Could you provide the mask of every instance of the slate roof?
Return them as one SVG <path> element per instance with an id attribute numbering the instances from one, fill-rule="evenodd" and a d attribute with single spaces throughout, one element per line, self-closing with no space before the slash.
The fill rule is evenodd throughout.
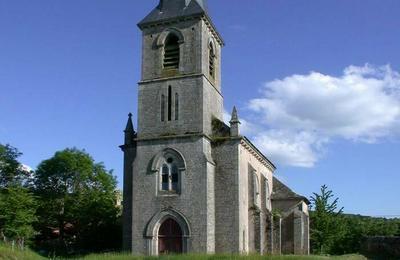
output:
<path id="1" fill-rule="evenodd" d="M 273 177 L 273 192 L 271 198 L 273 200 L 303 200 L 308 204 L 310 204 L 310 201 L 305 197 L 296 193 L 280 181 L 275 177 Z"/>
<path id="2" fill-rule="evenodd" d="M 160 0 L 159 5 L 137 25 L 141 28 L 145 25 L 153 23 L 172 19 L 178 17 L 185 17 L 190 16 L 207 14 L 206 0 Z"/>

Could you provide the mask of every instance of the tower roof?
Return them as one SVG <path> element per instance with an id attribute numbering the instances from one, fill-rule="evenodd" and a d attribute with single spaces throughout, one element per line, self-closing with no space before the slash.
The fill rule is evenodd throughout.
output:
<path id="1" fill-rule="evenodd" d="M 145 25 L 148 24 L 161 21 L 168 20 L 179 17 L 184 17 L 189 16 L 207 14 L 207 7 L 206 0 L 160 0 L 158 6 L 138 24 L 140 28 Z"/>

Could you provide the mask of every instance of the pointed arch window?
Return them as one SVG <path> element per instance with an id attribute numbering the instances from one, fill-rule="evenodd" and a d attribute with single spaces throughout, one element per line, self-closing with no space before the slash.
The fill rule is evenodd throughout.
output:
<path id="1" fill-rule="evenodd" d="M 174 33 L 170 33 L 167 37 L 165 41 L 164 50 L 164 54 L 163 65 L 164 69 L 179 69 L 180 51 L 179 39 Z"/>
<path id="2" fill-rule="evenodd" d="M 161 168 L 160 177 L 161 182 L 160 183 L 160 190 L 163 191 L 170 192 L 174 192 L 178 193 L 180 189 L 180 179 L 178 166 L 172 157 L 168 157 L 163 164 Z"/>
<path id="3" fill-rule="evenodd" d="M 215 78 L 215 51 L 212 43 L 210 40 L 209 49 L 209 75 L 213 78 Z"/>
<path id="4" fill-rule="evenodd" d="M 169 190 L 169 176 L 170 170 L 168 165 L 167 164 L 163 164 L 161 175 L 161 190 Z"/>
<path id="5" fill-rule="evenodd" d="M 254 194 L 253 197 L 254 201 L 254 205 L 260 206 L 259 205 L 260 193 L 259 184 L 259 180 L 257 175 L 255 171 L 253 174 L 253 190 Z"/>
<path id="6" fill-rule="evenodd" d="M 270 210 L 271 208 L 270 193 L 270 189 L 268 179 L 265 179 L 265 203 L 266 208 Z"/>
<path id="7" fill-rule="evenodd" d="M 159 174 L 159 190 L 161 195 L 167 195 L 176 193 L 178 195 L 181 191 L 181 178 L 182 173 L 185 169 L 185 163 L 182 157 L 179 153 L 172 149 L 167 149 L 157 156 L 154 160 L 152 168 L 156 167 Z"/>

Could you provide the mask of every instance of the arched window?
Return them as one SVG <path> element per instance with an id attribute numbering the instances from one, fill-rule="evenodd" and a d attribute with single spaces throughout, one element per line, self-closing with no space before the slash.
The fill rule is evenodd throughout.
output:
<path id="1" fill-rule="evenodd" d="M 166 195 L 172 193 L 181 193 L 181 187 L 182 173 L 185 169 L 185 163 L 183 158 L 179 152 L 169 148 L 159 153 L 153 160 L 152 165 L 152 171 L 158 172 L 159 188 L 160 194 L 162 195 L 166 193 Z"/>
<path id="2" fill-rule="evenodd" d="M 212 78 L 216 77 L 215 76 L 215 51 L 212 42 L 210 42 L 209 47 L 209 73 Z"/>
<path id="3" fill-rule="evenodd" d="M 270 206 L 271 205 L 270 202 L 270 189 L 268 179 L 265 179 L 265 201 L 266 207 L 267 209 L 271 209 Z"/>
<path id="4" fill-rule="evenodd" d="M 170 148 L 166 148 L 158 153 L 151 161 L 151 172 L 157 174 L 158 195 L 170 195 L 171 193 L 175 193 L 180 194 L 182 190 L 182 176 L 186 169 L 186 164 L 182 154 L 174 149 Z"/>
<path id="5" fill-rule="evenodd" d="M 167 37 L 165 41 L 164 48 L 164 56 L 163 65 L 164 69 L 179 69 L 180 52 L 179 39 L 174 33 L 170 33 Z"/>
<path id="6" fill-rule="evenodd" d="M 168 165 L 167 164 L 163 164 L 162 168 L 161 177 L 161 190 L 169 191 L 169 184 L 170 170 Z"/>
<path id="7" fill-rule="evenodd" d="M 254 205 L 260 206 L 259 205 L 259 197 L 260 195 L 259 182 L 257 174 L 254 171 L 253 176 L 253 183 L 254 199 Z"/>
<path id="8" fill-rule="evenodd" d="M 179 171 L 176 162 L 173 157 L 167 157 L 161 168 L 161 183 L 160 190 L 165 191 L 175 192 L 179 192 Z"/>

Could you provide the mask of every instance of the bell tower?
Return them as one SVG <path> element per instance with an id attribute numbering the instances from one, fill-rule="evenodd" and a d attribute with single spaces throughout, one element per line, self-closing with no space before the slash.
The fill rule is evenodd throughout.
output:
<path id="1" fill-rule="evenodd" d="M 135 133 L 129 116 L 126 144 L 121 147 L 125 153 L 124 170 L 124 249 L 133 251 L 137 254 L 156 255 L 168 252 L 180 253 L 215 252 L 215 163 L 212 157 L 212 123 L 214 119 L 223 120 L 223 98 L 221 92 L 221 50 L 223 42 L 208 15 L 206 0 L 160 0 L 159 4 L 138 25 L 142 32 L 142 67 L 138 99 L 138 129 Z"/>
<path id="2" fill-rule="evenodd" d="M 221 59 L 221 49 L 223 42 L 208 16 L 206 2 L 202 0 L 161 0 L 156 8 L 138 24 L 143 33 L 142 58 L 142 71 L 139 86 L 138 137 L 148 137 L 193 134 L 211 134 L 211 121 L 213 117 L 222 120 L 223 100 L 221 93 L 221 79 L 220 75 Z"/>

